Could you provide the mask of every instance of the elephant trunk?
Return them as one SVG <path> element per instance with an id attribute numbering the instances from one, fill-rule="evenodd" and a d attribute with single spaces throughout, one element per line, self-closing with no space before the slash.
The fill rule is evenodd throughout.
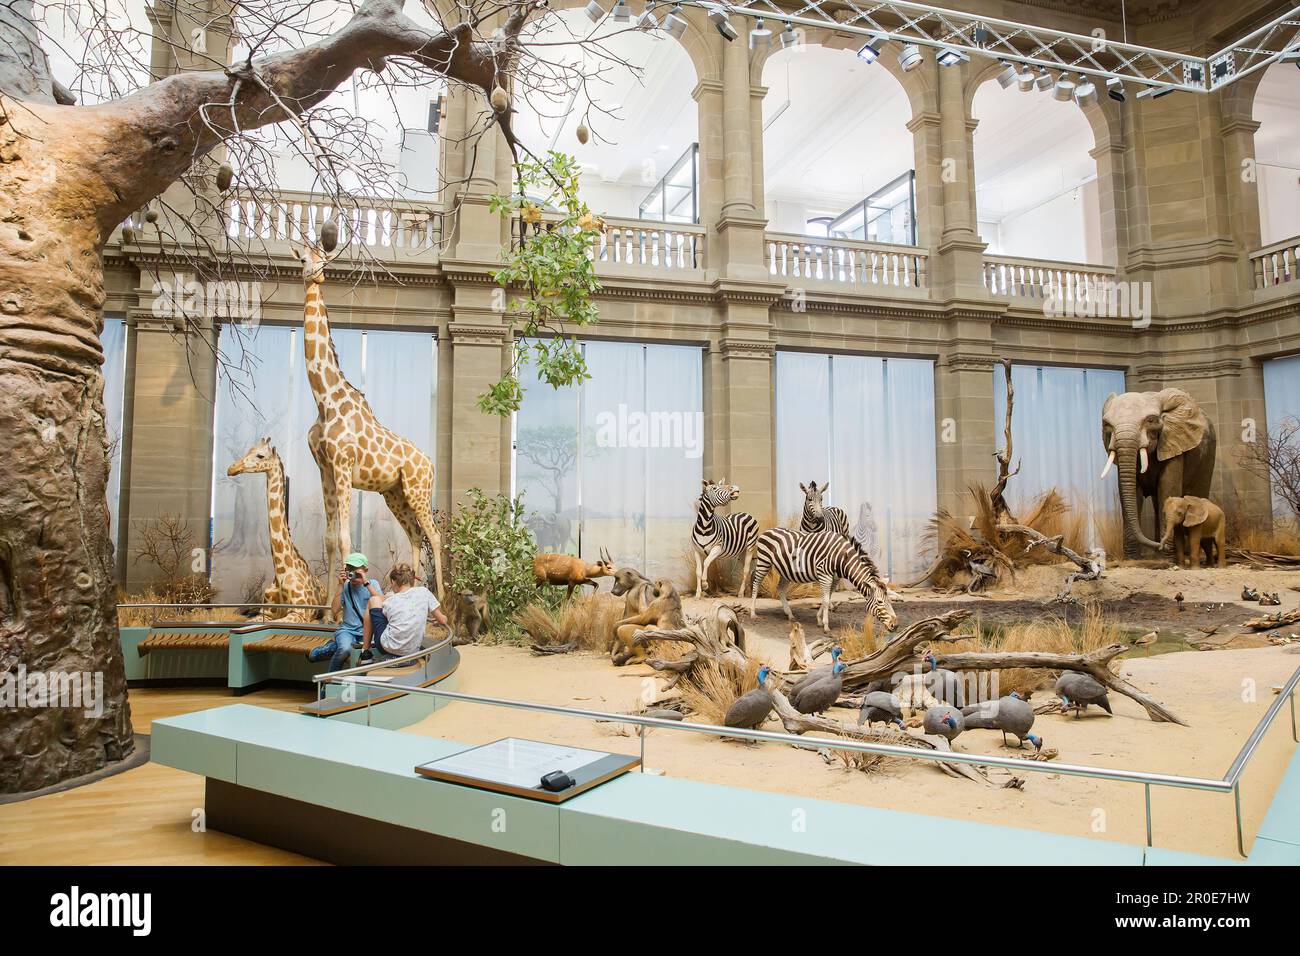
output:
<path id="1" fill-rule="evenodd" d="M 1137 491 L 1139 440 L 1137 434 L 1116 436 L 1115 445 L 1119 469 L 1118 473 L 1126 543 L 1132 542 L 1157 551 L 1161 550 L 1162 544 L 1147 537 L 1141 530 Z"/>

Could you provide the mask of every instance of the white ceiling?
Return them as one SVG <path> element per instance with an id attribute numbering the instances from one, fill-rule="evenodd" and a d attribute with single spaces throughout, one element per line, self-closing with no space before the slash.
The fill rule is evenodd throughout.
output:
<path id="1" fill-rule="evenodd" d="M 1255 135 L 1255 154 L 1258 161 L 1300 169 L 1300 71 L 1294 64 L 1275 64 L 1268 68 L 1258 88 L 1254 102 L 1253 118 L 1262 124 Z"/>

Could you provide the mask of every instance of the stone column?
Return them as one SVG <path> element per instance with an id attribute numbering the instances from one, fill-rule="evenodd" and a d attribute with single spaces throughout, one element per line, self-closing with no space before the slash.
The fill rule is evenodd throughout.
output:
<path id="1" fill-rule="evenodd" d="M 948 342 L 936 362 L 935 381 L 937 504 L 955 515 L 966 515 L 972 506 L 966 489 L 974 482 L 991 487 L 996 473 L 996 465 L 992 456 L 1000 444 L 994 413 L 994 398 L 996 358 L 992 351 L 987 318 L 955 316 L 949 320 Z"/>
<path id="2" fill-rule="evenodd" d="M 1100 235 L 1102 246 L 1102 263 L 1115 268 L 1119 274 L 1124 271 L 1128 253 L 1128 222 L 1124 176 L 1124 158 L 1125 148 L 1123 144 L 1110 141 L 1098 145 L 1089 151 L 1096 163 L 1097 171 Z"/>
<path id="3" fill-rule="evenodd" d="M 449 403 L 452 452 L 446 506 L 455 509 L 463 502 L 466 491 L 476 487 L 489 495 L 509 491 L 511 478 L 510 419 L 485 413 L 478 408 L 478 399 L 505 371 L 509 331 L 500 316 L 479 300 L 492 292 L 489 284 L 458 284 L 452 320 L 448 327 L 451 355 L 451 382 L 441 401 Z"/>
<path id="4" fill-rule="evenodd" d="M 931 154 L 924 157 L 929 176 L 933 176 L 937 165 L 939 183 L 937 191 L 942 203 L 942 225 L 937 244 L 931 246 L 931 284 L 940 299 L 983 302 L 988 298 L 983 282 L 983 253 L 986 246 L 977 233 L 973 181 L 973 131 L 975 123 L 966 113 L 964 82 L 967 65 L 936 68 L 939 92 L 938 156 Z M 932 133 L 924 138 L 924 145 L 933 149 L 934 138 Z M 935 189 L 931 180 L 927 199 L 934 198 Z"/>
<path id="5" fill-rule="evenodd" d="M 712 472 L 705 476 L 716 479 L 723 478 L 741 487 L 742 495 L 735 509 L 752 513 L 763 527 L 777 523 L 775 503 L 775 426 L 773 392 L 775 347 L 771 342 L 745 337 L 728 337 L 730 323 L 725 323 L 713 366 L 721 377 L 710 392 L 715 405 L 710 425 L 722 430 L 726 440 L 719 445 L 720 459 L 711 463 Z M 728 308 L 739 319 L 747 316 L 755 321 L 766 317 L 769 306 L 734 303 Z"/>

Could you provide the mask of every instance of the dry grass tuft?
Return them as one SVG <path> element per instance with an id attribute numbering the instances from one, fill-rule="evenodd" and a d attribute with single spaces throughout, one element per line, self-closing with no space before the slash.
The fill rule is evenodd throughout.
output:
<path id="1" fill-rule="evenodd" d="M 578 595 L 554 608 L 538 603 L 527 604 L 515 617 L 519 626 L 537 645 L 550 646 L 573 644 L 575 649 L 609 653 L 614 626 L 623 615 L 624 602 L 622 598 L 602 591 L 585 595 Z"/>
<path id="2" fill-rule="evenodd" d="M 840 626 L 835 635 L 835 641 L 841 647 L 843 661 L 847 663 L 859 660 L 876 651 L 875 616 L 866 616 L 861 627 L 848 625 Z"/>
<path id="3" fill-rule="evenodd" d="M 972 622 L 973 633 L 961 640 L 942 644 L 944 653 L 970 652 L 1023 652 L 1036 651 L 1061 654 L 1084 653 L 1124 641 L 1123 631 L 1116 622 L 1105 617 L 1096 603 L 1087 602 L 1080 624 L 1072 627 L 1064 617 L 1051 615 L 1042 619 L 986 628 L 977 617 Z M 996 696 L 1004 696 L 1014 691 L 1024 695 L 1052 684 L 1060 672 L 1037 669 L 1012 668 L 998 671 Z M 1113 668 L 1118 666 L 1117 660 L 1112 662 Z"/>
<path id="4" fill-rule="evenodd" d="M 737 698 L 758 686 L 757 674 L 762 665 L 759 660 L 749 659 L 743 670 L 725 662 L 701 659 L 678 684 L 676 688 L 688 709 L 698 722 L 721 725 L 727 711 Z"/>
<path id="5" fill-rule="evenodd" d="M 148 627 L 159 621 L 227 621 L 246 623 L 248 619 L 240 616 L 234 608 L 215 609 L 199 606 L 189 610 L 161 608 L 119 608 L 117 614 L 119 627 Z M 129 594 L 122 589 L 118 589 L 117 604 L 153 604 L 186 603 L 181 597 L 169 592 L 161 592 L 152 586 L 140 592 Z"/>

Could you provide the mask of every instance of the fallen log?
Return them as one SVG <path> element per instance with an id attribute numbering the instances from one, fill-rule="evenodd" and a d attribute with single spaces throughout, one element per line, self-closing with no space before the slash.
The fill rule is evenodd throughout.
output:
<path id="1" fill-rule="evenodd" d="M 953 609 L 939 616 L 915 622 L 900 634 L 888 641 L 884 647 L 863 658 L 849 663 L 842 675 L 845 693 L 861 690 L 874 681 L 887 679 L 898 671 L 919 671 L 921 666 L 917 653 L 918 644 L 959 640 L 962 636 L 953 636 L 950 632 L 970 617 L 972 612 L 966 609 Z"/>
<path id="2" fill-rule="evenodd" d="M 1154 722 L 1173 722 L 1187 727 L 1185 722 L 1153 697 L 1130 684 L 1111 671 L 1108 665 L 1115 657 L 1132 648 L 1129 644 L 1116 643 L 1085 654 L 1065 654 L 1044 652 L 966 652 L 947 654 L 935 652 L 938 665 L 955 671 L 1030 668 L 1079 671 L 1088 674 L 1107 687 L 1134 700 L 1144 708 Z"/>
<path id="3" fill-rule="evenodd" d="M 1280 611 L 1247 620 L 1241 625 L 1255 631 L 1262 631 L 1300 622 L 1300 607 L 1290 611 L 1284 612 Z"/>

